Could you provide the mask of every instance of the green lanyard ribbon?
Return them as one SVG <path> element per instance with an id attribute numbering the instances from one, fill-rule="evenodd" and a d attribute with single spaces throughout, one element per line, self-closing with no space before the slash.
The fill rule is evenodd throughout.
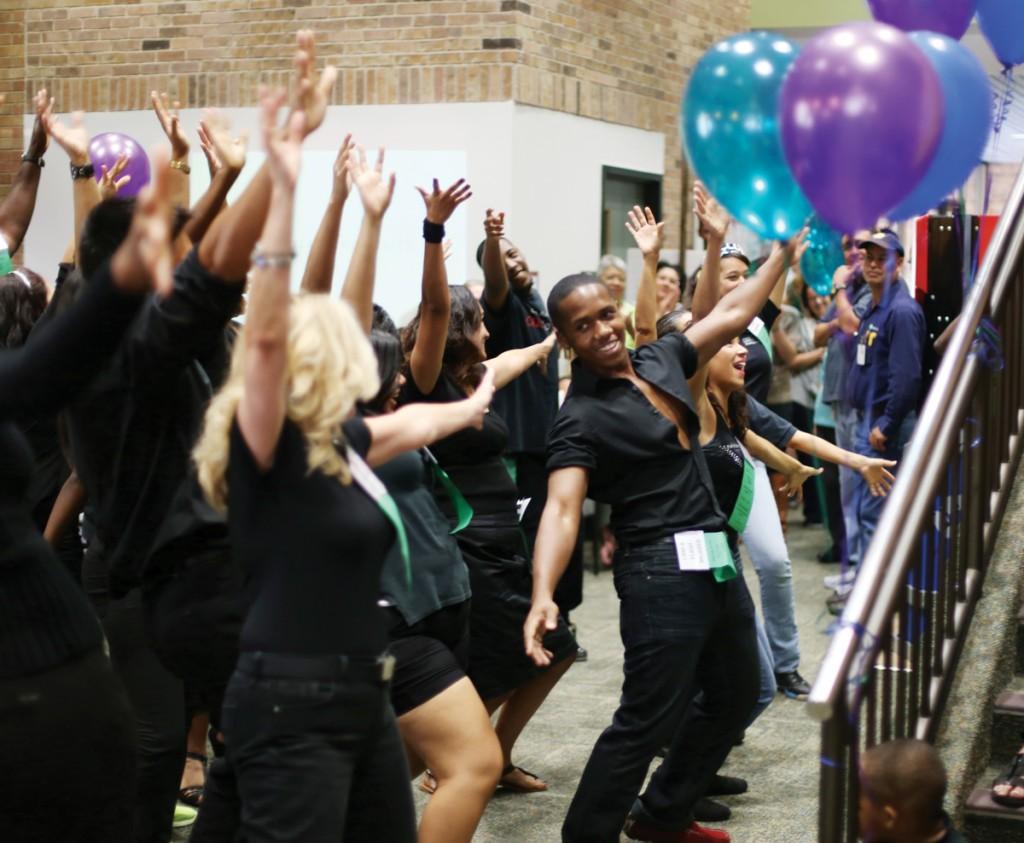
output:
<path id="1" fill-rule="evenodd" d="M 728 525 L 737 533 L 742 533 L 745 529 L 751 513 L 754 496 L 755 478 L 755 470 L 750 461 L 744 458 L 743 476 L 739 493 L 729 518 Z"/>
<path id="2" fill-rule="evenodd" d="M 472 520 L 474 512 L 471 506 L 447 473 L 439 464 L 434 456 L 428 449 L 424 448 L 423 452 L 428 460 L 434 478 L 449 497 L 456 514 L 456 525 L 449 533 L 453 535 L 464 529 Z"/>
<path id="3" fill-rule="evenodd" d="M 737 571 L 733 557 L 726 534 L 722 532 L 705 532 L 704 537 L 708 558 L 709 567 L 716 581 L 722 583 L 737 577 Z"/>
<path id="4" fill-rule="evenodd" d="M 13 271 L 13 264 L 8 251 L 5 247 L 4 249 L 0 249 L 0 275 L 8 274 Z"/>
<path id="5" fill-rule="evenodd" d="M 405 526 L 396 503 L 382 482 L 365 462 L 350 446 L 346 446 L 346 456 L 355 482 L 377 505 L 394 528 L 404 563 L 407 585 L 410 589 L 412 585 L 412 575 L 409 544 Z"/>

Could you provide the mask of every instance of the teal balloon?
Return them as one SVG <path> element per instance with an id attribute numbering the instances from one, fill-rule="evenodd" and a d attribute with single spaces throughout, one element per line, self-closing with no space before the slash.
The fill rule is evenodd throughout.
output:
<path id="1" fill-rule="evenodd" d="M 842 236 L 816 215 L 808 222 L 807 248 L 800 261 L 800 269 L 806 283 L 819 295 L 831 295 L 834 272 L 846 262 L 842 246 Z"/>
<path id="2" fill-rule="evenodd" d="M 685 91 L 682 106 L 682 129 L 685 151 L 693 169 L 711 193 L 737 220 L 763 238 L 782 239 L 795 235 L 813 210 L 791 173 L 783 153 L 778 121 L 780 91 L 784 77 L 800 50 L 793 41 L 769 32 L 750 32 L 730 37 L 713 45 L 697 63 Z"/>

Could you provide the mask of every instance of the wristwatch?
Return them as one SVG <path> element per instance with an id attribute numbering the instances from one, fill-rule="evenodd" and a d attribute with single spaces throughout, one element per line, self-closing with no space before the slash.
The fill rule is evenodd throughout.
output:
<path id="1" fill-rule="evenodd" d="M 27 152 L 21 156 L 21 161 L 24 163 L 29 163 L 34 164 L 40 168 L 45 167 L 45 162 L 42 155 L 33 157 Z"/>
<path id="2" fill-rule="evenodd" d="M 179 170 L 186 175 L 190 175 L 191 169 L 189 163 L 185 160 L 171 160 L 168 165 L 170 168 Z"/>
<path id="3" fill-rule="evenodd" d="M 70 165 L 70 172 L 73 180 L 92 178 L 95 171 L 92 162 L 79 166 L 72 163 Z"/>

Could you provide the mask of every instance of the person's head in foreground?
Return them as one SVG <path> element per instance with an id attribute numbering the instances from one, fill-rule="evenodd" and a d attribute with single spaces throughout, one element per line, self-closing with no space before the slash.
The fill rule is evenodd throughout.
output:
<path id="1" fill-rule="evenodd" d="M 935 748 L 926 742 L 912 739 L 900 739 L 877 745 L 867 750 L 861 757 L 859 776 L 859 828 L 863 843 L 941 843 L 960 839 L 950 836 L 948 819 L 942 808 L 948 781 L 943 764 Z"/>

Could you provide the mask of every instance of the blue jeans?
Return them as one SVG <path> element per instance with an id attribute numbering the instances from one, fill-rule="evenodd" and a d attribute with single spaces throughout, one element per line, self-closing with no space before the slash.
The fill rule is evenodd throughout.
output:
<path id="1" fill-rule="evenodd" d="M 774 496 L 765 466 L 762 462 L 755 460 L 755 491 L 751 513 L 742 537 L 759 578 L 763 617 L 775 670 L 780 673 L 788 673 L 798 669 L 800 660 L 799 640 L 795 615 L 795 602 L 792 579 L 792 568 Z"/>
<path id="2" fill-rule="evenodd" d="M 872 496 L 865 480 L 856 473 L 854 503 L 858 527 L 858 537 L 859 546 L 856 558 L 862 559 L 871 542 L 887 498 Z M 910 413 L 904 419 L 897 434 L 888 438 L 885 451 L 878 451 L 871 447 L 869 440 L 870 428 L 867 418 L 859 413 L 855 452 L 865 456 L 899 461 L 902 457 L 903 451 L 910 439 L 917 421 L 917 413 Z M 898 465 L 892 472 L 898 471 Z"/>
<path id="3" fill-rule="evenodd" d="M 227 758 L 236 775 L 242 806 L 241 837 L 251 843 L 289 840 L 297 843 L 339 840 L 414 843 L 416 827 L 406 759 L 389 698 L 388 683 L 359 678 L 325 676 L 325 680 L 282 678 L 256 674 L 245 669 L 245 652 L 226 690 L 222 712 Z"/>
<path id="4" fill-rule="evenodd" d="M 668 541 L 639 547 L 620 548 L 615 557 L 614 582 L 620 601 L 620 632 L 624 647 L 624 679 L 620 703 L 611 724 L 600 736 L 583 773 L 562 830 L 562 841 L 601 843 L 617 839 L 657 749 L 669 743 L 669 751 L 641 799 L 640 810 L 659 826 L 681 830 L 690 823 L 693 804 L 701 797 L 738 736 L 749 721 L 758 696 L 758 661 L 753 604 L 742 577 L 718 584 L 710 573 L 679 571 L 673 543 Z"/>

